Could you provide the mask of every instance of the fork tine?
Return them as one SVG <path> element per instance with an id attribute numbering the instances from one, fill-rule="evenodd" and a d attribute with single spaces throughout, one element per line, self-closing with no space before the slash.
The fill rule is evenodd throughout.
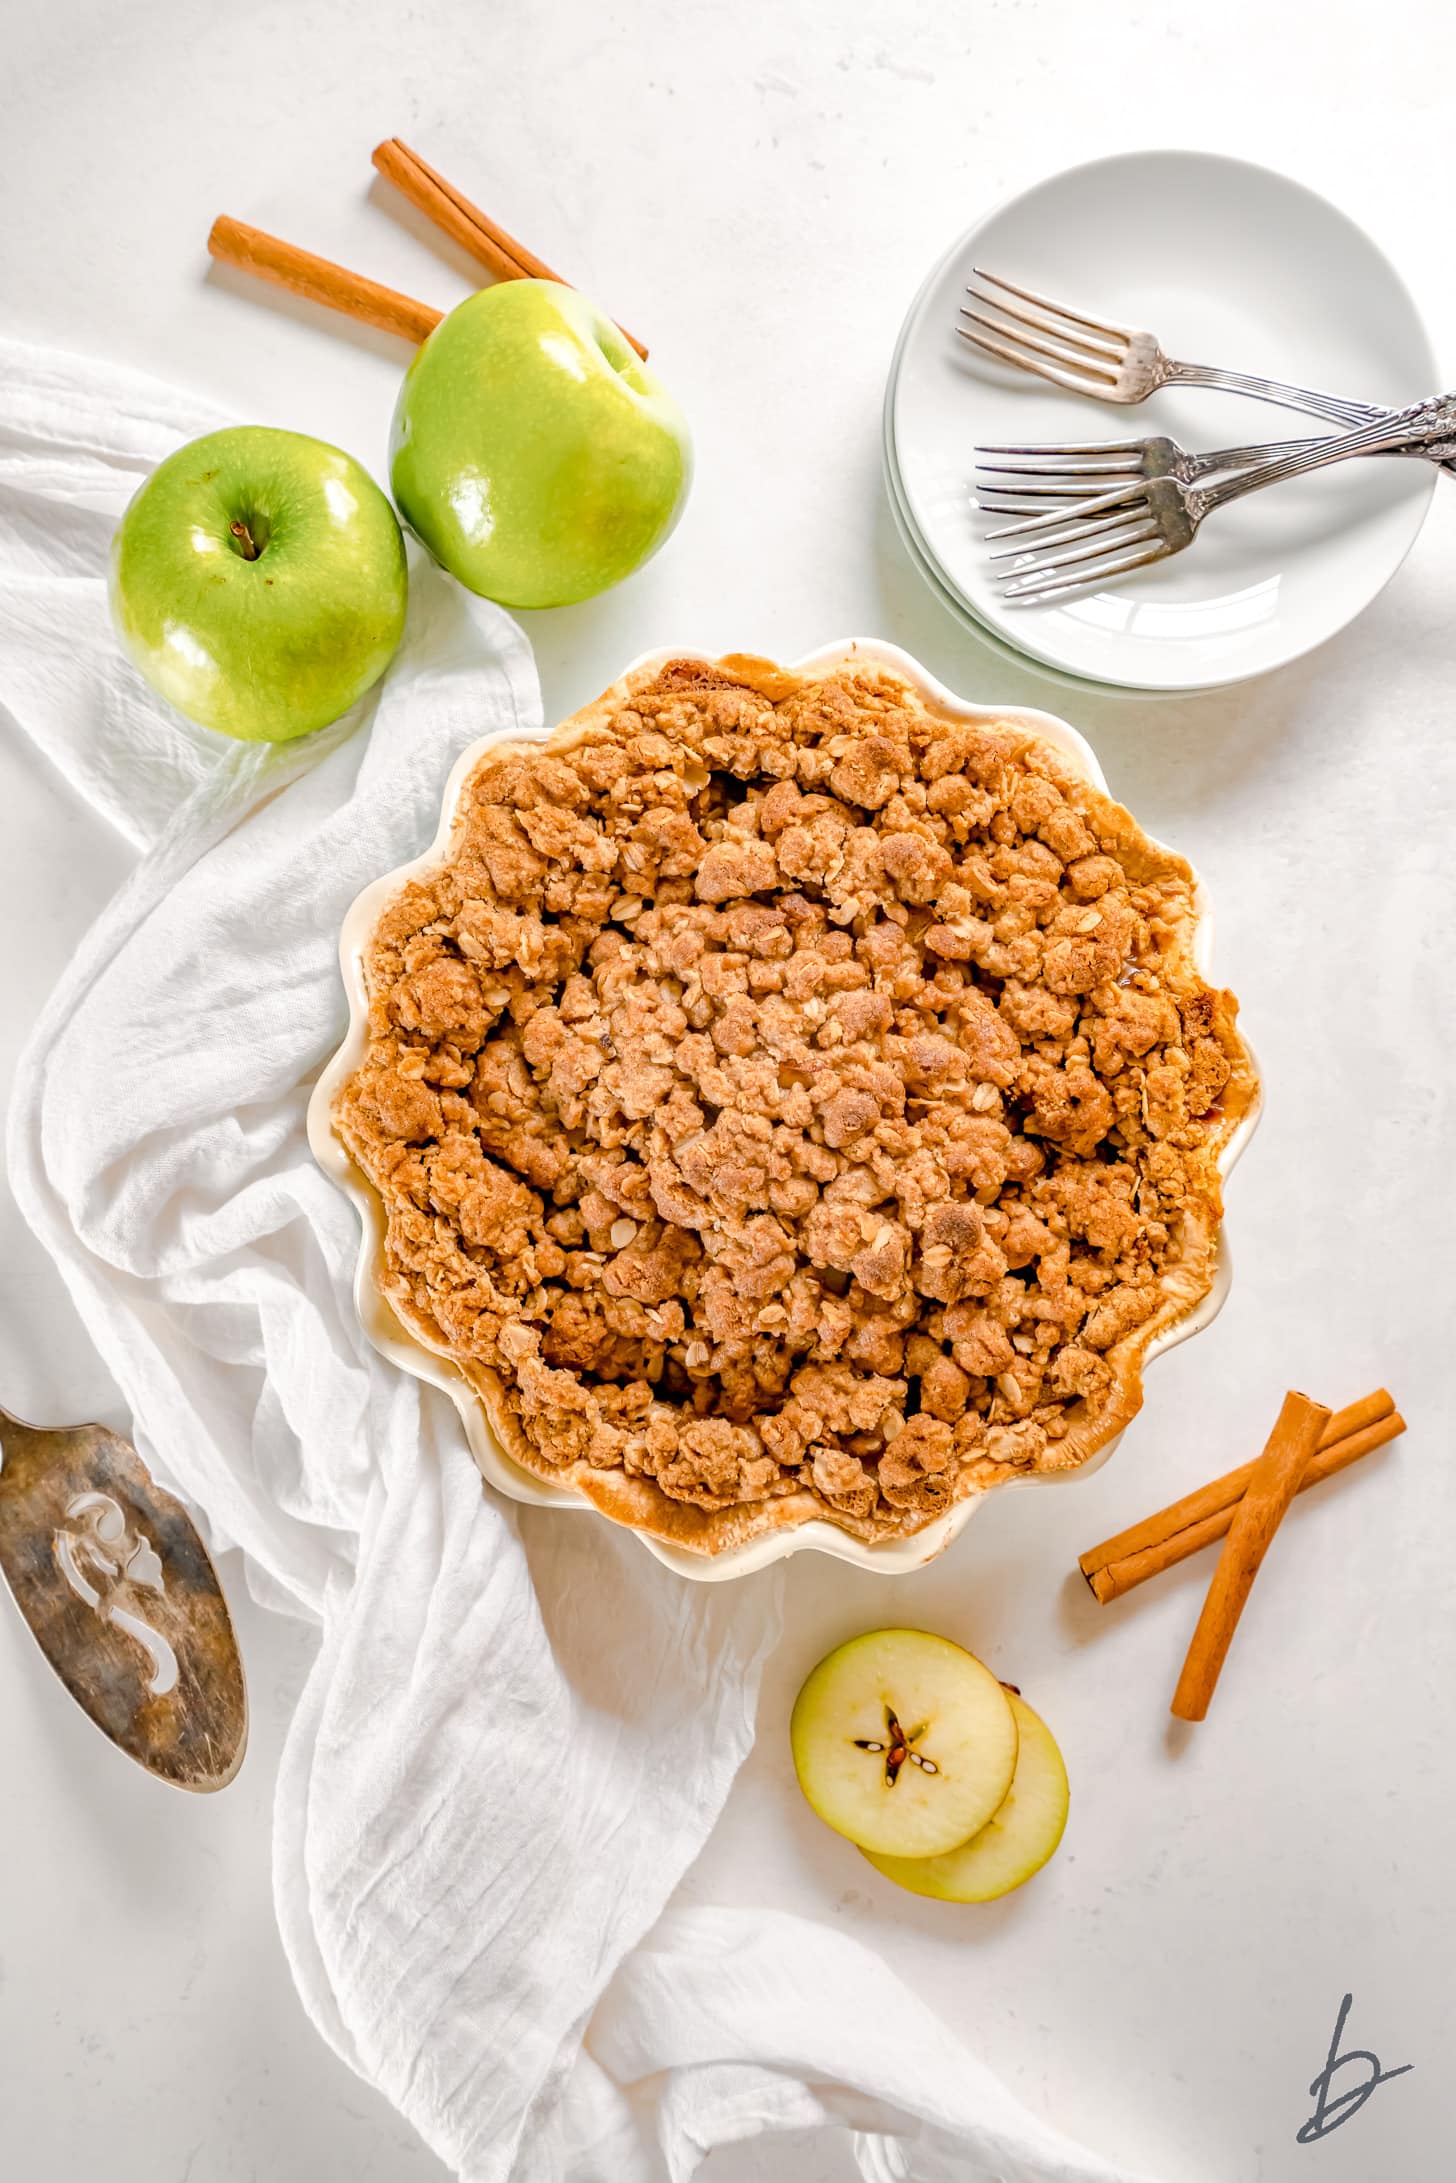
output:
<path id="1" fill-rule="evenodd" d="M 977 506 L 983 514 L 997 516 L 1016 514 L 1032 515 L 1045 512 L 1052 497 L 1058 497 L 1069 518 L 1082 510 L 1093 495 L 1070 493 L 1061 496 L 1023 494 L 1012 489 L 996 488 L 993 496 L 988 490 L 977 493 Z"/>
<path id="2" fill-rule="evenodd" d="M 973 266 L 972 271 L 975 276 L 1027 301 L 1056 313 L 1098 333 L 1122 335 L 1126 340 L 1134 338 L 1136 330 L 1116 322 L 1096 320 L 1053 300 L 1014 284 L 982 267 Z"/>
<path id="3" fill-rule="evenodd" d="M 1067 547 L 1075 547 L 1092 538 L 1098 539 L 1097 550 L 1103 550 L 1122 541 L 1122 534 L 1140 526 L 1158 527 L 1151 517 L 1140 511 L 1133 510 L 1103 517 L 1089 523 L 1069 519 L 1065 535 L 1039 539 L 1031 545 L 1003 548 L 987 557 L 992 563 L 1017 562 L 1020 568 L 1000 568 L 995 571 L 998 578 L 1009 578 L 1021 574 L 1029 574 L 1046 563 L 1051 554 Z"/>
<path id="4" fill-rule="evenodd" d="M 1117 363 L 1121 362 L 1125 353 L 1125 343 L 1099 339 L 1091 333 L 1075 330 L 1061 313 L 1055 318 L 1049 318 L 1043 313 L 1029 313 L 995 295 L 986 294 L 967 283 L 967 292 L 975 302 L 984 305 L 1021 324 L 1074 345 L 1081 350 L 1108 358 Z"/>
<path id="5" fill-rule="evenodd" d="M 1014 556 L 1004 555 L 998 557 L 1005 565 L 993 568 L 993 579 L 1005 589 L 1016 590 L 1038 583 L 1043 577 L 1063 567 L 1106 557 L 1163 536 L 1160 526 L 1152 521 L 1142 522 L 1132 521 L 1111 527 L 1099 526 L 1095 534 L 1089 531 L 1021 556 L 1019 566 Z"/>
<path id="6" fill-rule="evenodd" d="M 1046 515 L 1051 497 L 1034 499 L 1021 493 L 1005 492 L 992 499 L 982 493 L 975 500 L 981 515 Z M 1080 516 L 1092 493 L 1060 493 L 1059 502 L 1069 522 Z"/>
<path id="7" fill-rule="evenodd" d="M 962 306 L 960 316 L 994 334 L 1001 335 L 1020 347 L 1084 371 L 1090 376 L 1110 383 L 1116 379 L 1117 367 L 1091 355 L 1079 352 L 1064 342 L 1040 339 L 1035 334 L 1019 332 L 1014 328 Z"/>
<path id="8" fill-rule="evenodd" d="M 1024 353 L 989 340 L 963 326 L 957 326 L 956 331 L 971 344 L 988 354 L 1017 368 L 1034 374 L 1071 391 L 1081 394 L 1104 391 L 1106 383 L 1058 369 Z"/>
<path id="9" fill-rule="evenodd" d="M 1011 526 L 985 533 L 987 540 L 1045 531 L 1060 527 L 1072 521 L 1080 522 L 1086 517 L 1106 509 L 1141 501 L 1147 506 L 1142 480 L 1138 480 L 1104 494 L 1093 495 L 1079 502 L 1076 511 L 1058 509 Z"/>
<path id="10" fill-rule="evenodd" d="M 1066 522 L 1086 522 L 1106 502 L 1102 493 L 1072 493 L 1045 487 L 1038 488 L 999 484 L 998 487 L 978 487 L 975 504 L 983 515 L 1049 515 L 1060 512 Z M 1130 504 L 1112 513 L 1132 513 Z"/>
<path id="11" fill-rule="evenodd" d="M 1141 453 L 1145 441 L 1123 439 L 1114 441 L 1101 442 L 1013 444 L 983 443 L 973 451 L 978 455 L 989 454 L 1032 455 L 1044 454 L 1077 455 Z"/>
<path id="12" fill-rule="evenodd" d="M 1085 511 L 1091 502 L 1102 498 L 1101 492 L 1095 487 L 1080 490 L 1055 486 L 978 485 L 975 490 L 976 505 L 986 514 L 1009 513 L 1014 503 L 1028 514 L 1046 512 L 1053 502 L 1061 502 L 1069 512 Z"/>
<path id="13" fill-rule="evenodd" d="M 1134 530 L 1143 528 L 1143 519 L 1136 510 L 1121 516 L 1104 517 L 1094 522 L 1084 522 L 1079 518 L 1069 518 L 1059 532 L 995 552 L 986 558 L 993 564 L 991 573 L 999 580 L 1034 574 L 1052 553 L 1065 548 L 1083 546 L 1087 540 L 1095 540 L 1096 550 L 1106 550 L 1125 541 Z"/>
<path id="14" fill-rule="evenodd" d="M 1133 474 L 1140 470 L 1143 458 L 1138 452 L 1079 465 L 1068 464 L 1064 458 L 1055 455 L 1033 456 L 1021 461 L 977 462 L 977 472 L 1023 476 L 1059 476 L 1071 478 Z"/>
<path id="15" fill-rule="evenodd" d="M 1088 533 L 1058 549 L 1045 551 L 1030 557 L 1005 554 L 994 557 L 1003 560 L 1024 559 L 1026 566 L 996 570 L 996 579 L 1007 593 L 1025 588 L 1047 573 L 1069 565 L 1100 558 L 1106 554 L 1162 536 L 1158 526 L 1152 520 L 1142 523 L 1124 523 L 1108 534 L 1104 525 L 1091 526 Z"/>
<path id="16" fill-rule="evenodd" d="M 1110 560 L 1104 565 L 1085 569 L 1078 575 L 1045 585 L 1037 590 L 1003 595 L 1003 604 L 1028 606 L 1043 604 L 1115 579 L 1168 555 L 1170 549 L 1160 540 L 1141 551 L 1128 553 Z"/>
<path id="17" fill-rule="evenodd" d="M 986 514 L 1004 513 L 1010 501 L 1025 502 L 1024 513 L 1047 512 L 1059 504 L 1069 512 L 1087 513 L 1094 502 L 1101 503 L 1105 497 L 1100 482 L 1079 490 L 1056 484 L 1018 484 L 1003 485 L 978 484 L 975 489 L 976 505 Z"/>
<path id="18" fill-rule="evenodd" d="M 1020 504 L 1019 512 L 1029 516 L 1061 510 L 1079 520 L 1106 505 L 1106 496 L 1097 485 L 1081 492 L 1043 486 L 1009 484 L 995 487 L 977 486 L 975 494 L 976 505 L 985 515 L 996 516 L 1012 511 L 1012 503 Z"/>

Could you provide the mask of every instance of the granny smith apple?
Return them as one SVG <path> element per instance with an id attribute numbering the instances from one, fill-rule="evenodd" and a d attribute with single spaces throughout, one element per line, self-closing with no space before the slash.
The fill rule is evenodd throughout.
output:
<path id="1" fill-rule="evenodd" d="M 985 1828 L 1006 1798 L 1016 1770 L 1018 1731 L 1008 1692 L 979 1660 L 951 1641 L 917 1629 L 874 1630 L 839 1646 L 817 1665 L 799 1692 L 790 1721 L 791 1749 L 800 1786 L 817 1815 L 864 1850 L 900 1860 L 935 1859 Z"/>
<path id="2" fill-rule="evenodd" d="M 594 595 L 626 577 L 661 545 L 677 520 L 691 476 L 691 443 L 681 411 L 610 320 L 577 291 L 550 282 L 518 279 L 488 288 L 458 306 L 431 333 L 407 372 L 394 415 L 390 484 L 403 517 L 442 565 L 471 590 L 507 605 L 526 608 L 566 604 Z"/>
<path id="3" fill-rule="evenodd" d="M 1018 1730 L 1017 1762 L 1011 1788 L 989 1822 L 966 1841 L 935 1857 L 909 1858 L 868 1850 L 862 1853 L 885 1875 L 910 1892 L 949 1902 L 966 1903 L 994 1900 L 1022 1885 L 1048 1862 L 1061 1841 L 1069 1810 L 1069 1780 L 1062 1755 L 1047 1726 L 1015 1690 L 1007 1689 Z"/>
<path id="4" fill-rule="evenodd" d="M 151 686 L 189 719 L 238 739 L 277 742 L 298 738 L 338 718 L 380 677 L 399 643 L 405 619 L 408 578 L 401 530 L 386 496 L 357 462 L 334 446 L 289 431 L 244 426 L 206 435 L 167 458 L 132 498 L 114 538 L 109 582 L 113 618 L 130 657 Z"/>

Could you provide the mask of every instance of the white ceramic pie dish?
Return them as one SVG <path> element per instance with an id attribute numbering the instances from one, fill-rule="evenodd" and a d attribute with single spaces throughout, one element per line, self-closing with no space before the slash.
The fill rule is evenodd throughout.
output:
<path id="1" fill-rule="evenodd" d="M 378 1275 L 386 1224 L 381 1201 L 334 1131 L 331 1110 L 338 1091 L 363 1058 L 367 1042 L 368 1003 L 363 970 L 364 951 L 383 907 L 402 885 L 445 860 L 464 783 L 486 750 L 499 742 L 546 741 L 549 729 L 529 739 L 515 729 L 483 738 L 461 754 L 445 786 L 439 830 L 427 852 L 376 880 L 357 897 L 344 920 L 340 944 L 341 970 L 350 1013 L 348 1032 L 318 1079 L 307 1111 L 310 1146 L 321 1167 L 355 1201 L 363 1231 L 354 1285 L 357 1309 L 367 1338 L 391 1361 L 450 1395 L 461 1415 L 473 1455 L 486 1481 L 509 1498 L 535 1506 L 601 1515 L 578 1490 L 550 1485 L 519 1466 L 497 1442 L 477 1394 L 449 1357 L 430 1348 L 400 1321 L 380 1287 Z M 930 1563 L 958 1536 L 987 1496 L 960 1503 L 915 1535 L 872 1545 L 823 1520 L 768 1533 L 709 1557 L 638 1534 L 645 1548 L 668 1567 L 695 1581 L 718 1581 L 747 1574 L 806 1549 L 825 1553 L 877 1574 L 903 1575 Z M 1014 721 L 1060 748 L 1100 791 L 1108 788 L 1092 747 L 1070 724 L 1039 710 L 969 704 L 950 692 L 903 650 L 875 639 L 851 639 L 823 647 L 787 665 L 797 674 L 824 674 L 850 659 L 884 668 L 918 689 L 938 712 L 969 722 Z M 1212 1322 L 1227 1296 L 1232 1274 L 1225 1228 L 1220 1228 L 1214 1285 L 1200 1304 L 1151 1342 L 1143 1367 Z M 1011 1480 L 997 1491 L 1062 1485 L 1101 1466 L 1119 1443 L 1121 1433 L 1076 1470 Z M 1258 1124 L 1258 1093 L 1225 1147 L 1220 1169 L 1226 1177 Z M 1200 884 L 1195 956 L 1201 973 L 1210 975 L 1213 929 Z M 697 647 L 672 647 L 645 654 L 625 671 L 629 675 L 676 658 L 716 658 Z"/>

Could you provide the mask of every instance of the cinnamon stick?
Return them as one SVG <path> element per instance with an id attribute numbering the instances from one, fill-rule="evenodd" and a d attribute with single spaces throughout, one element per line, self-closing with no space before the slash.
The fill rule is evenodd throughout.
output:
<path id="1" fill-rule="evenodd" d="M 1294 1391 L 1287 1393 L 1274 1429 L 1239 1501 L 1178 1681 L 1171 1709 L 1176 1717 L 1193 1722 L 1204 1719 L 1236 1629 L 1259 1568 L 1331 1416 L 1329 1409 Z"/>
<path id="2" fill-rule="evenodd" d="M 1099 1602 L 1106 1604 L 1226 1534 L 1255 1466 L 1248 1462 L 1080 1555 L 1079 1566 Z M 1300 1493 L 1342 1470 L 1401 1434 L 1406 1426 L 1387 1390 L 1380 1389 L 1332 1415 L 1298 1487 Z"/>
<path id="3" fill-rule="evenodd" d="M 484 215 L 466 201 L 457 201 L 448 184 L 396 138 L 379 143 L 372 155 L 372 163 L 415 207 L 488 269 L 498 279 L 510 280 L 526 277 L 560 280 L 554 272 L 529 268 L 524 259 L 502 243 L 484 226 Z"/>
<path id="4" fill-rule="evenodd" d="M 1195 1554 L 1230 1531 L 1236 1501 L 1162 1541 L 1113 1560 L 1085 1574 L 1099 1603 L 1108 1604 L 1150 1579 Z M 1394 1410 L 1387 1418 L 1316 1451 L 1299 1483 L 1299 1493 L 1346 1468 L 1405 1432 L 1405 1420 Z"/>
<path id="5" fill-rule="evenodd" d="M 373 164 L 419 210 L 500 279 L 533 278 L 568 286 L 563 277 L 468 199 L 397 137 L 378 144 L 372 155 Z M 647 347 L 620 324 L 618 330 L 642 359 L 647 359 Z"/>
<path id="6" fill-rule="evenodd" d="M 295 293 L 419 345 L 441 320 L 441 312 L 230 217 L 221 215 L 214 223 L 208 239 L 209 254 Z"/>

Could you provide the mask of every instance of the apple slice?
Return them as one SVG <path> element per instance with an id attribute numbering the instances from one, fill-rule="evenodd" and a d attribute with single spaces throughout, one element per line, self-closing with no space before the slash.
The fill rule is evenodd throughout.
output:
<path id="1" fill-rule="evenodd" d="M 1061 1840 L 1069 1808 L 1069 1782 L 1059 1748 L 1042 1720 L 1014 1691 L 1008 1694 L 1020 1736 L 1014 1781 L 1004 1802 L 983 1829 L 946 1853 L 919 1858 L 885 1854 L 865 1848 L 865 1854 L 878 1870 L 910 1892 L 952 1902 L 985 1902 L 1016 1889 L 1047 1863 Z"/>
<path id="2" fill-rule="evenodd" d="M 850 1640 L 819 1662 L 797 1696 L 789 1729 L 798 1781 L 809 1803 L 826 1823 L 866 1850 L 920 1860 L 952 1848 L 985 1825 L 1009 1792 L 1015 1769 L 1017 1741 L 1016 1719 L 1003 1685 L 974 1656 L 944 1638 L 913 1629 L 884 1629 Z"/>

